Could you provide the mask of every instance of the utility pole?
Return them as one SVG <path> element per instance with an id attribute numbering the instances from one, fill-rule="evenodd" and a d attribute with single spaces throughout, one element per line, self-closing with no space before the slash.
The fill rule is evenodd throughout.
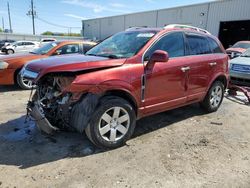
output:
<path id="1" fill-rule="evenodd" d="M 7 2 L 8 12 L 9 21 L 10 33 L 14 32 L 12 30 L 11 18 L 10 13 L 9 2 Z"/>
<path id="2" fill-rule="evenodd" d="M 33 32 L 33 35 L 35 35 L 35 21 L 36 11 L 34 9 L 34 5 L 33 0 L 31 0 L 31 10 L 28 11 L 27 15 L 32 17 Z"/>
<path id="3" fill-rule="evenodd" d="M 5 29 L 4 26 L 4 18 L 2 16 L 2 25 L 3 33 Z"/>

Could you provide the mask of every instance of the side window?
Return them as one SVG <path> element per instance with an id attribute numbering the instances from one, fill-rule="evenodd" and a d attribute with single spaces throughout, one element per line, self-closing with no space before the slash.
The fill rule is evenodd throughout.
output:
<path id="1" fill-rule="evenodd" d="M 158 50 L 162 50 L 168 52 L 170 58 L 184 56 L 185 54 L 185 48 L 183 34 L 180 32 L 175 32 L 177 33 L 172 33 L 167 35 L 162 38 L 152 47 L 149 50 L 146 54 L 145 57 L 146 60 L 150 58 L 154 51 Z"/>
<path id="2" fill-rule="evenodd" d="M 214 54 L 215 53 L 223 53 L 223 52 L 217 42 L 213 39 L 212 38 L 208 38 L 209 43 L 210 47 Z"/>
<path id="3" fill-rule="evenodd" d="M 34 45 L 34 43 L 30 42 L 24 42 L 25 45 Z"/>
<path id="4" fill-rule="evenodd" d="M 15 45 L 19 46 L 24 46 L 25 45 L 24 42 L 20 42 Z"/>
<path id="5" fill-rule="evenodd" d="M 206 38 L 201 36 L 195 35 L 191 35 L 189 34 L 186 36 L 189 47 L 189 55 L 195 55 L 208 54 L 212 53 L 208 42 Z"/>
<path id="6" fill-rule="evenodd" d="M 56 55 L 70 54 L 75 53 L 79 53 L 79 45 L 77 44 L 68 44 L 70 45 L 66 45 L 58 49 L 57 48 Z"/>

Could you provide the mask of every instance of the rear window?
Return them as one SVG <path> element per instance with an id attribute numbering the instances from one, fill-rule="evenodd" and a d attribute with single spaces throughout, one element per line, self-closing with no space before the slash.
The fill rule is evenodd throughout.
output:
<path id="1" fill-rule="evenodd" d="M 213 53 L 223 53 L 223 52 L 220 47 L 218 43 L 213 39 L 208 37 L 209 38 L 207 38 L 211 49 Z"/>
<path id="2" fill-rule="evenodd" d="M 189 55 L 197 55 L 208 54 L 212 53 L 211 49 L 210 48 L 209 43 L 206 38 L 198 35 L 192 35 L 188 34 L 187 36 L 187 40 L 189 47 Z"/>
<path id="3" fill-rule="evenodd" d="M 250 48 L 250 41 L 249 43 L 239 42 L 237 43 L 231 47 L 234 48 L 241 48 L 246 49 Z"/>

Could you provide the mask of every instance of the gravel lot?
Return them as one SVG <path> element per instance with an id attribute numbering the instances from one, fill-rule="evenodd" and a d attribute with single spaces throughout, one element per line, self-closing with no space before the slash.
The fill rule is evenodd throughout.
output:
<path id="1" fill-rule="evenodd" d="M 244 97 L 225 99 L 218 113 L 206 114 L 197 105 L 193 105 L 155 115 L 138 121 L 134 136 L 124 147 L 110 151 L 100 151 L 91 144 L 83 134 L 61 132 L 53 137 L 41 135 L 32 122 L 24 123 L 25 117 L 25 105 L 29 95 L 29 91 L 21 91 L 14 87 L 0 87 L 0 187 L 151 187 L 250 187 L 250 129 L 249 118 L 250 110 L 249 105 L 244 104 Z"/>

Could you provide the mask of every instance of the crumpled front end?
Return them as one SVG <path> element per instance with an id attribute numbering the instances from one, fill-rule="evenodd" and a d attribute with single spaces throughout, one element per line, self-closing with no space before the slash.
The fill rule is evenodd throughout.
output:
<path id="1" fill-rule="evenodd" d="M 74 92 L 66 91 L 65 88 L 67 88 L 71 85 L 75 78 L 75 76 L 66 76 L 60 75 L 56 76 L 54 75 L 52 76 L 47 76 L 39 81 L 35 92 L 27 106 L 28 114 L 30 116 L 34 119 L 38 128 L 42 131 L 48 134 L 52 134 L 56 131 L 63 130 L 76 130 L 80 132 L 84 131 L 97 104 L 98 96 L 94 94 L 81 92 Z"/>

